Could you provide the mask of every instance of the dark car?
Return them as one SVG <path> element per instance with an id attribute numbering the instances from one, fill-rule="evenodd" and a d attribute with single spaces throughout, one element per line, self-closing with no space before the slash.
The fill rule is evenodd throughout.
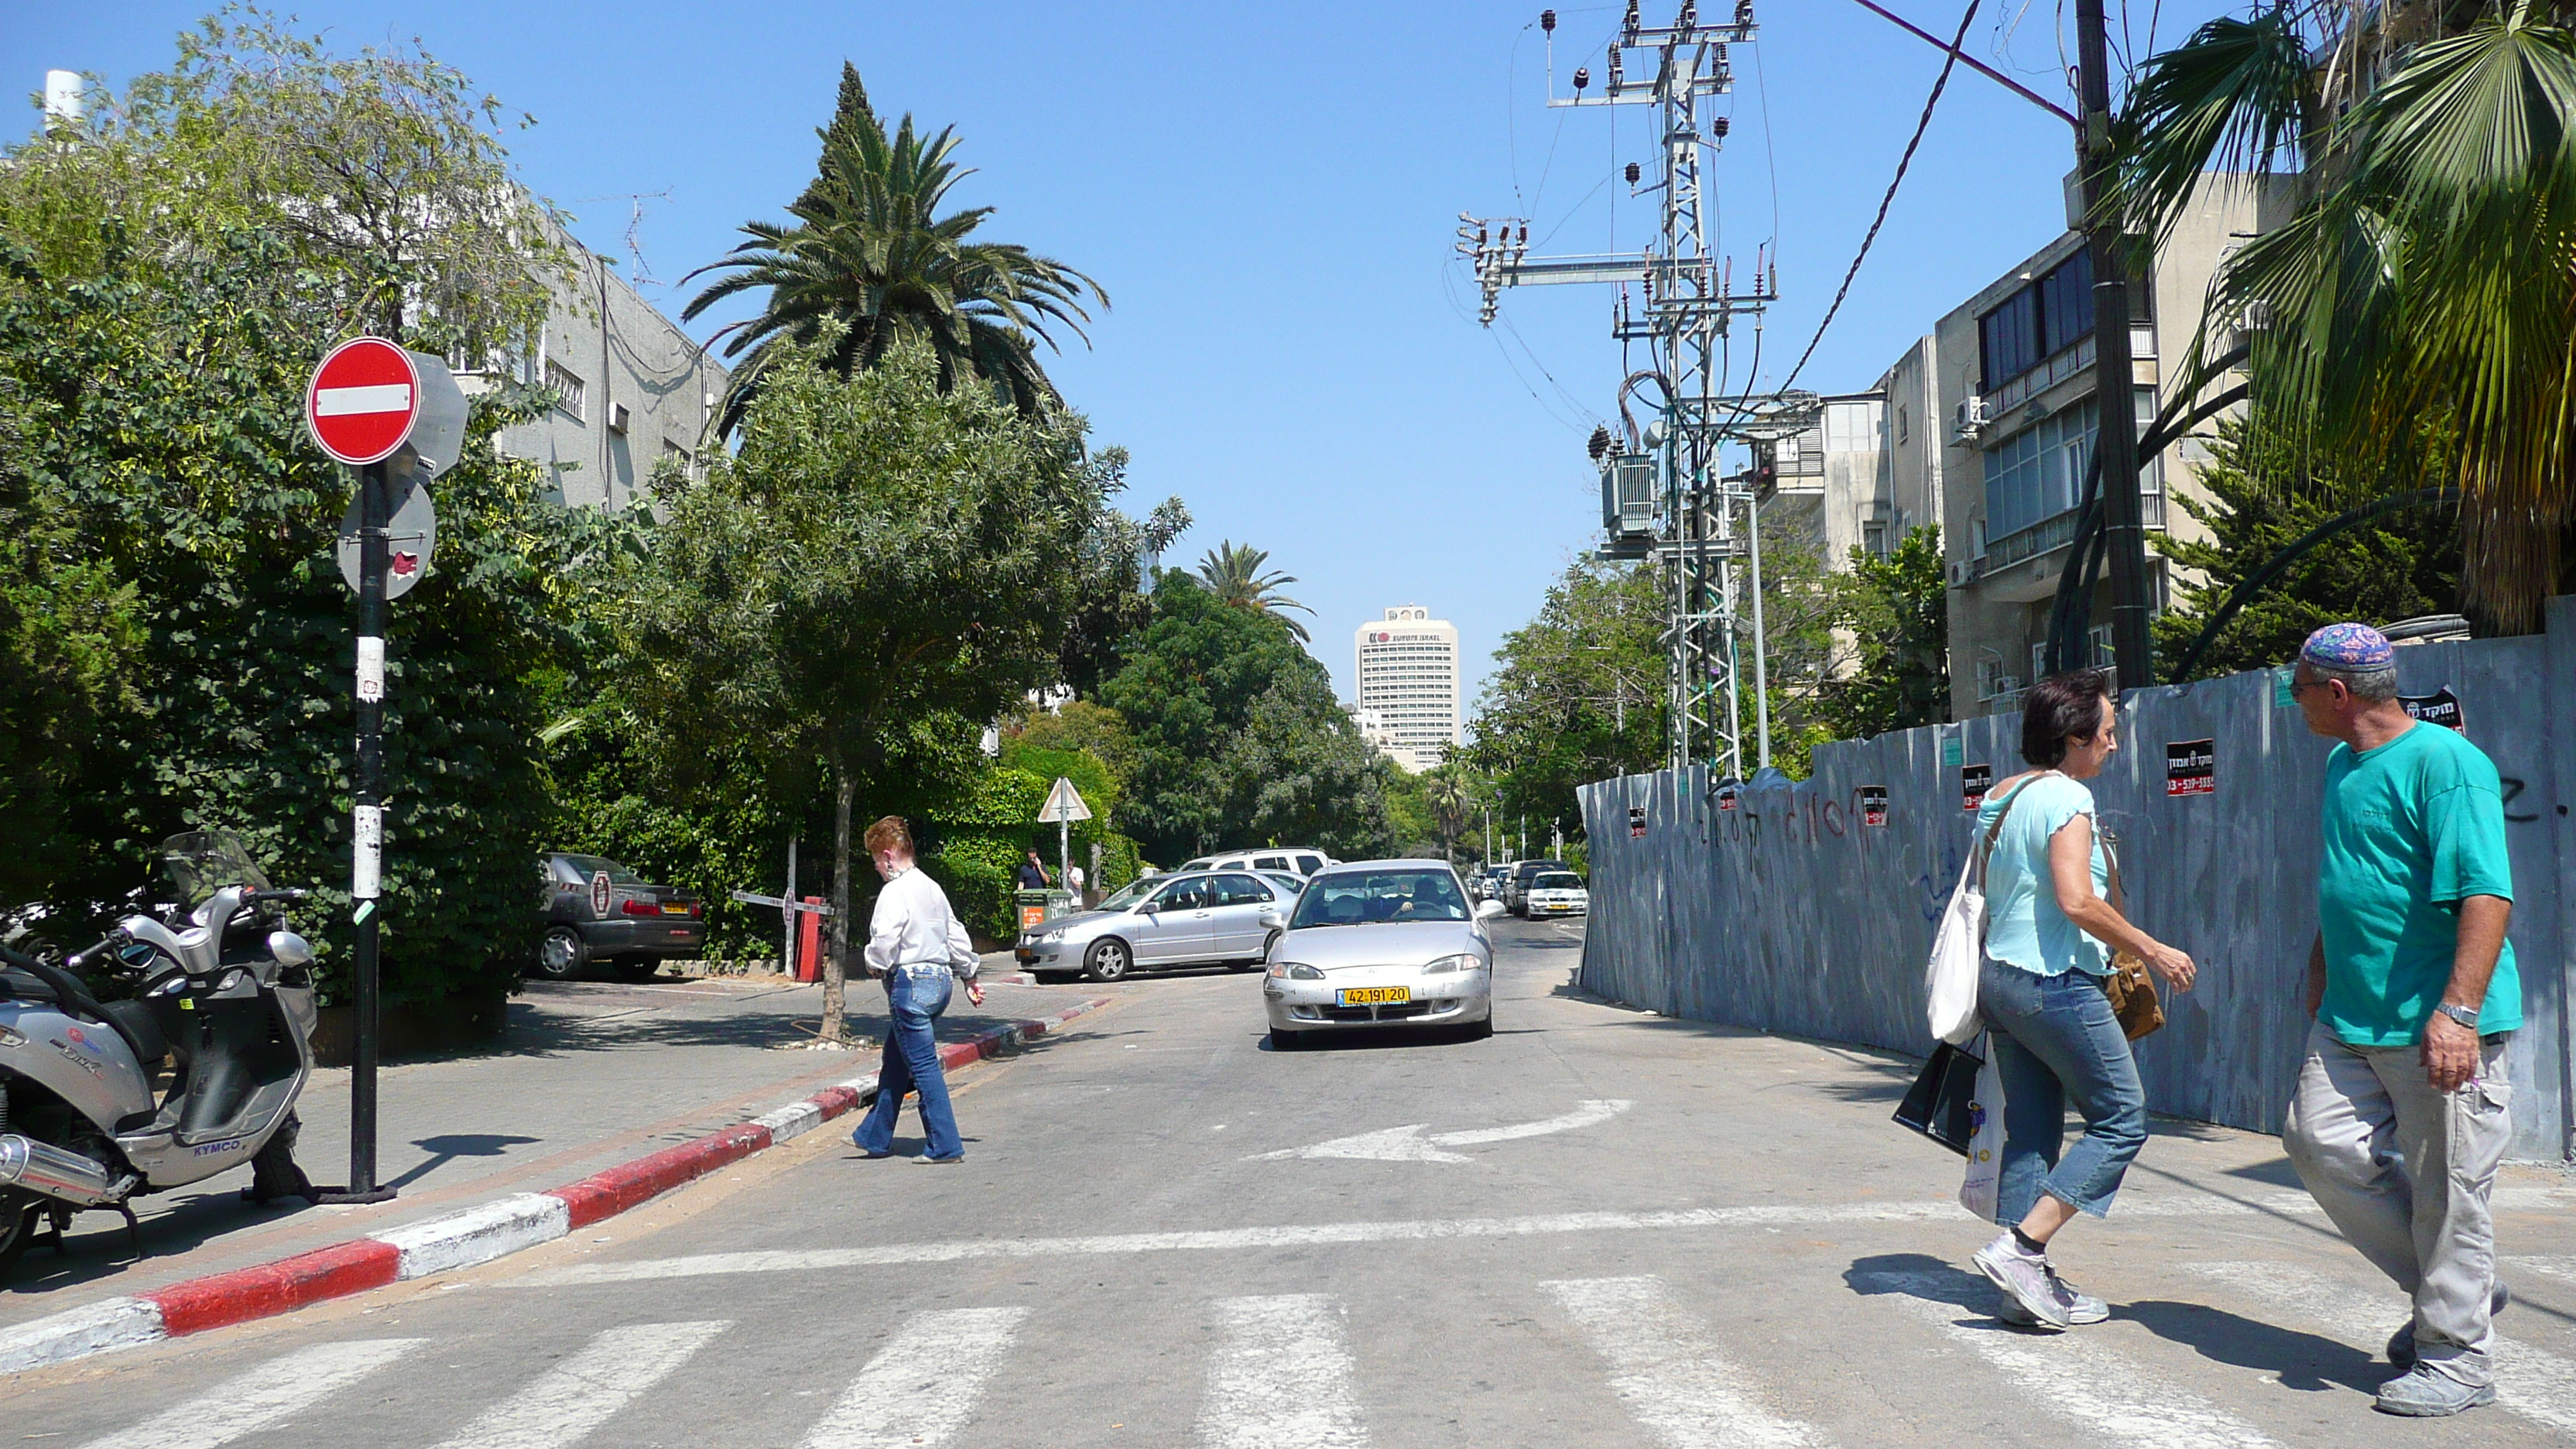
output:
<path id="1" fill-rule="evenodd" d="M 541 914 L 545 923 L 537 963 L 539 975 L 556 980 L 578 979 L 595 963 L 607 963 L 622 977 L 650 976 L 664 959 L 695 959 L 702 954 L 706 938 L 705 908 L 700 897 L 673 887 L 653 885 L 613 860 L 590 855 L 550 853 L 541 858 Z"/>
<path id="2" fill-rule="evenodd" d="M 1539 875 L 1566 872 L 1571 868 L 1563 862 L 1552 860 L 1526 860 L 1514 864 L 1504 878 L 1502 898 L 1508 909 L 1515 915 L 1527 915 L 1527 892 L 1532 881 Z"/>

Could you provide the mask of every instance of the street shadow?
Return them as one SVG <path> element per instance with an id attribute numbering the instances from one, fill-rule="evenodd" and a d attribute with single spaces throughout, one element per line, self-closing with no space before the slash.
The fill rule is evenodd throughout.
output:
<path id="1" fill-rule="evenodd" d="M 2274 1375 L 2283 1387 L 2300 1392 L 2319 1392 L 2341 1387 L 2371 1395 L 2392 1372 L 2369 1353 L 2332 1339 L 2255 1320 L 2205 1304 L 2147 1300 L 2115 1309 L 2115 1316 L 2136 1322 L 2161 1338 L 2189 1348 L 2211 1361 Z"/>
<path id="2" fill-rule="evenodd" d="M 276 1223 L 293 1213 L 311 1210 L 303 1198 L 283 1198 L 264 1206 L 247 1202 L 238 1182 L 227 1182 L 223 1188 L 156 1199 L 143 1210 L 138 1257 L 121 1218 L 112 1212 L 86 1211 L 75 1217 L 72 1230 L 60 1246 L 31 1245 L 0 1290 L 13 1295 L 38 1296 L 114 1278 L 158 1259 L 183 1254 L 233 1233 Z"/>
<path id="3" fill-rule="evenodd" d="M 1434 1046 L 1473 1048 L 1479 1039 L 1466 1036 L 1456 1027 L 1371 1027 L 1338 1031 L 1327 1029 L 1299 1033 L 1299 1045 L 1284 1052 L 1266 1033 L 1259 1035 L 1257 1049 L 1262 1052 L 1296 1055 L 1324 1052 L 1395 1050 Z M 1494 1036 L 1536 1034 L 1537 1030 L 1526 1028 L 1517 1030 L 1496 1030 Z"/>
<path id="4" fill-rule="evenodd" d="M 1923 1253 L 1889 1253 L 1856 1259 L 1843 1275 L 1847 1288 L 1860 1297 L 1901 1295 L 1959 1310 L 1959 1326 L 2017 1333 L 2026 1331 L 1993 1318 L 2000 1304 L 2000 1293 L 1985 1279 L 1946 1260 Z"/>
<path id="5" fill-rule="evenodd" d="M 2264 1162 L 2227 1170 L 2226 1175 L 2248 1181 L 2296 1191 L 2305 1191 L 2305 1185 L 2285 1155 Z"/>
<path id="6" fill-rule="evenodd" d="M 462 1157 L 497 1157 L 505 1155 L 510 1147 L 536 1144 L 545 1139 L 502 1134 L 450 1134 L 415 1140 L 412 1145 L 432 1154 L 415 1167 L 385 1183 L 387 1187 L 402 1188 Z"/>

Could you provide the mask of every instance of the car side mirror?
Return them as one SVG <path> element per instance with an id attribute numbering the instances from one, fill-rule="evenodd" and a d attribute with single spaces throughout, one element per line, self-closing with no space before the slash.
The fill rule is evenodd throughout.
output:
<path id="1" fill-rule="evenodd" d="M 1478 903 L 1476 910 L 1477 920 L 1487 920 L 1506 914 L 1508 908 L 1500 900 L 1489 898 Z"/>
<path id="2" fill-rule="evenodd" d="M 1154 901 L 1146 901 L 1138 905 L 1136 909 L 1139 914 L 1150 916 L 1160 914 L 1160 905 Z"/>
<path id="3" fill-rule="evenodd" d="M 1274 909 L 1264 909 L 1259 916 L 1259 923 L 1266 929 L 1282 929 L 1287 925 L 1286 918 L 1281 912 Z"/>

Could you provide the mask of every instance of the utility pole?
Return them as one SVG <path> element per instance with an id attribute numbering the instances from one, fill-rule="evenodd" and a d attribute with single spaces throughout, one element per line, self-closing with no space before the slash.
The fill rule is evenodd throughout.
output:
<path id="1" fill-rule="evenodd" d="M 1640 165 L 1626 167 L 1632 196 L 1661 192 L 1655 238 L 1639 253 L 1530 258 L 1527 218 L 1461 216 L 1458 251 L 1473 263 L 1482 291 L 1481 320 L 1490 325 L 1504 286 L 1609 282 L 1623 289 L 1614 311 L 1613 337 L 1648 344 L 1655 366 L 1628 381 L 1652 380 L 1661 392 L 1660 413 L 1642 441 L 1652 452 L 1662 499 L 1652 548 L 1613 556 L 1651 559 L 1660 569 L 1667 599 L 1669 763 L 1676 768 L 1707 759 L 1726 778 L 1745 774 L 1739 665 L 1745 541 L 1735 533 L 1733 507 L 1741 495 L 1717 468 L 1722 443 L 1746 438 L 1757 409 L 1778 413 L 1781 400 L 1724 394 L 1732 324 L 1739 315 L 1759 316 L 1777 296 L 1776 265 L 1757 251 L 1748 289 L 1733 286 L 1730 263 L 1709 251 L 1704 159 L 1730 132 L 1727 116 L 1703 113 L 1702 101 L 1732 93 L 1731 48 L 1756 38 L 1752 0 L 1736 0 L 1731 23 L 1702 24 L 1696 0 L 1683 0 L 1669 26 L 1646 27 L 1633 0 L 1605 54 L 1602 94 L 1592 96 L 1589 67 L 1575 69 L 1571 97 L 1549 97 L 1550 107 L 1651 106 L 1660 153 L 1657 181 L 1645 186 Z M 1635 439 L 1621 439 L 1619 456 L 1644 465 Z M 1540 17 L 1551 44 L 1551 77 L 1554 11 Z M 1628 287 L 1642 296 L 1632 308 Z"/>
<path id="2" fill-rule="evenodd" d="M 2118 218 L 2106 214 L 2101 203 L 2111 176 L 2109 133 L 2111 113 L 2103 0 L 2077 0 L 2079 100 L 2082 117 L 2077 143 L 2087 240 L 2093 268 L 2097 441 L 2112 604 L 2115 665 L 2120 689 L 2139 688 L 2154 682 L 2152 614 L 2140 492 L 2123 230 Z"/>

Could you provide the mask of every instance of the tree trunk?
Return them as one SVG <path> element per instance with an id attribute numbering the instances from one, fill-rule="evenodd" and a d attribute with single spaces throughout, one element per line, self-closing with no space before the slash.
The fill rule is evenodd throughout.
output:
<path id="1" fill-rule="evenodd" d="M 851 895 L 851 831 L 855 778 L 837 750 L 832 757 L 835 791 L 835 809 L 831 933 L 823 977 L 824 1007 L 821 1036 L 826 1042 L 844 1042 L 845 984 L 848 974 Z"/>

